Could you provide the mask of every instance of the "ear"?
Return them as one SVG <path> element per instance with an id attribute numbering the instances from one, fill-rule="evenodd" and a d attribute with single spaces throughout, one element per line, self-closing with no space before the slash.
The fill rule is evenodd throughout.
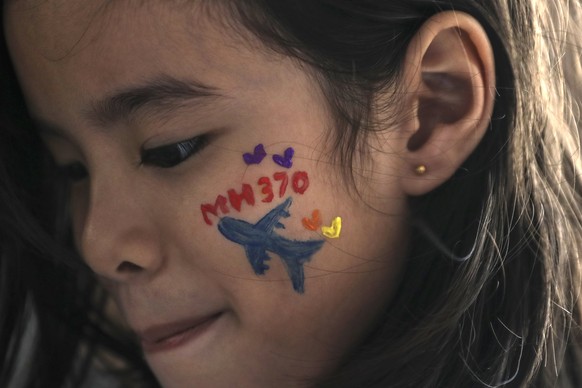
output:
<path id="1" fill-rule="evenodd" d="M 404 134 L 403 154 L 402 187 L 405 193 L 412 196 L 425 194 L 449 179 L 479 144 L 489 125 L 494 104 L 495 74 L 493 51 L 486 33 L 478 21 L 469 15 L 461 12 L 447 11 L 433 16 L 422 26 L 409 45 L 405 60 L 404 76 L 405 94 L 404 111 L 412 114 L 412 119 L 405 122 L 399 129 Z"/>

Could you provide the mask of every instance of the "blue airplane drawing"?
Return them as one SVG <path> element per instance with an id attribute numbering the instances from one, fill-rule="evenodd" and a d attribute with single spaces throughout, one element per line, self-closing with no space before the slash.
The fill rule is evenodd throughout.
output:
<path id="1" fill-rule="evenodd" d="M 284 202 L 277 206 L 259 220 L 255 225 L 242 220 L 224 216 L 218 223 L 218 229 L 226 238 L 244 247 L 248 260 L 256 275 L 263 275 L 270 267 L 264 262 L 271 259 L 266 252 L 271 252 L 279 256 L 284 264 L 295 291 L 299 293 L 304 293 L 304 263 L 310 261 L 312 256 L 322 247 L 324 240 L 306 240 L 302 241 L 287 239 L 275 233 L 275 229 L 282 229 L 286 227 L 278 220 L 291 216 L 288 210 L 292 203 L 292 198 L 288 197 Z"/>

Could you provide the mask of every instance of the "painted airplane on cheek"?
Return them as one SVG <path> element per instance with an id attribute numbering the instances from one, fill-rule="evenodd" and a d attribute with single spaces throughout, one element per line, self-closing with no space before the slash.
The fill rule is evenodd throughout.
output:
<path id="1" fill-rule="evenodd" d="M 282 229 L 286 227 L 278 220 L 291 216 L 288 210 L 292 203 L 292 198 L 290 197 L 269 212 L 255 224 L 230 217 L 222 217 L 218 224 L 219 231 L 228 239 L 244 247 L 249 262 L 257 275 L 263 275 L 269 267 L 265 262 L 270 259 L 267 250 L 279 256 L 283 262 L 296 292 L 304 293 L 304 263 L 310 261 L 312 256 L 322 247 L 324 240 L 312 240 L 298 241 L 285 238 L 275 233 L 275 229 Z"/>

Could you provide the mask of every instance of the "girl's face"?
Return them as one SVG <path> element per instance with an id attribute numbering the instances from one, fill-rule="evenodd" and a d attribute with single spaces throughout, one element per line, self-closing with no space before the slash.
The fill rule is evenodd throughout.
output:
<path id="1" fill-rule="evenodd" d="M 404 220 L 406 201 L 397 177 L 403 162 L 397 157 L 398 128 L 366 141 L 370 159 L 353 166 L 360 196 L 348 193 L 348 184 L 341 177 L 344 167 L 333 163 L 327 135 L 334 134 L 333 122 L 320 88 L 305 66 L 267 50 L 259 42 L 231 30 L 224 15 L 206 5 L 158 2 L 137 5 L 132 2 L 48 1 L 35 3 L 13 2 L 5 8 L 5 24 L 9 47 L 31 112 L 54 158 L 72 181 L 70 205 L 77 248 L 117 303 L 128 325 L 136 332 L 143 345 L 145 356 L 164 387 L 286 386 L 317 377 L 333 369 L 381 315 L 397 285 L 408 233 Z"/>

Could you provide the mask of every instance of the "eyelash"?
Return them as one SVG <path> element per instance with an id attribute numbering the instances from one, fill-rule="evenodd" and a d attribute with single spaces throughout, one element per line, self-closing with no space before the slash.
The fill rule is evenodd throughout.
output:
<path id="1" fill-rule="evenodd" d="M 193 138 L 180 142 L 149 149 L 142 149 L 140 153 L 141 155 L 140 165 L 145 165 L 163 168 L 171 168 L 176 166 L 202 150 L 207 145 L 208 141 L 207 136 L 198 136 Z M 58 167 L 58 174 L 67 181 L 74 183 L 79 182 L 87 177 L 88 173 L 84 165 L 79 162 L 75 162 Z"/>
<path id="2" fill-rule="evenodd" d="M 184 141 L 147 150 L 142 149 L 141 154 L 141 159 L 140 164 L 164 168 L 171 168 L 183 162 L 195 154 L 199 152 L 207 145 L 208 141 L 207 137 L 202 135 Z"/>

